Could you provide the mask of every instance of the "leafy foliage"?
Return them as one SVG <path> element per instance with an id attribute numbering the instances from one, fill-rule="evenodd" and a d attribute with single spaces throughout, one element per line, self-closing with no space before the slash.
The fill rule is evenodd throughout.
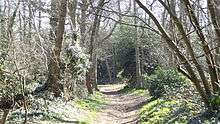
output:
<path id="1" fill-rule="evenodd" d="M 71 75 L 74 79 L 81 78 L 80 76 L 81 76 L 86 73 L 88 66 L 89 68 L 89 56 L 86 54 L 85 53 L 82 47 L 79 46 L 79 44 L 74 44 L 76 45 L 71 45 L 66 48 L 66 53 L 65 62 L 67 66 L 67 71 L 65 71 L 71 74 Z"/>
<path id="2" fill-rule="evenodd" d="M 112 37 L 113 37 L 113 41 L 115 52 L 115 57 L 117 61 L 117 72 L 122 76 L 125 78 L 129 78 L 136 75 L 135 67 L 136 62 L 135 61 L 135 53 L 136 41 L 134 41 L 135 33 L 135 27 L 125 25 L 121 25 L 117 27 L 116 28 Z M 142 33 L 140 33 L 139 41 L 141 45 L 140 49 L 141 63 L 142 61 L 144 67 L 143 69 L 144 73 L 151 73 L 153 69 L 154 70 L 157 65 L 157 60 L 158 56 L 156 51 L 154 50 L 156 47 L 158 43 L 157 42 L 158 40 L 157 35 L 153 34 L 147 30 L 142 29 Z M 131 22 L 133 21 L 125 18 L 126 21 Z"/>
<path id="3" fill-rule="evenodd" d="M 20 94 L 22 93 L 21 89 L 22 91 L 22 83 L 20 78 L 15 75 L 7 73 L 6 74 L 3 70 L 3 65 L 2 68 L 0 66 L 0 88 L 1 86 L 0 91 L 0 96 L 1 96 L 0 98 L 5 98 L 9 99 L 10 98 L 14 98 L 12 97 L 16 94 Z"/>
<path id="4" fill-rule="evenodd" d="M 149 91 L 150 95 L 155 96 L 157 98 L 161 96 L 165 93 L 166 93 L 166 90 L 170 89 L 179 88 L 186 82 L 186 78 L 175 70 L 173 69 L 167 69 L 157 68 L 152 75 L 149 76 L 145 76 L 145 84 Z"/>
<path id="5" fill-rule="evenodd" d="M 122 25 L 122 26 L 116 28 L 113 35 L 114 42 L 114 46 L 116 49 L 116 58 L 118 62 L 118 72 L 121 72 L 119 71 L 124 70 L 122 74 L 122 76 L 126 77 L 130 77 L 135 71 L 135 45 L 133 39 L 134 35 L 134 31 L 135 29 L 133 27 L 127 26 Z"/>
<path id="6" fill-rule="evenodd" d="M 76 43 L 77 44 L 70 44 L 66 47 L 66 51 L 64 55 L 65 60 L 64 58 L 63 62 L 65 63 L 65 66 L 63 70 L 65 70 L 63 73 L 63 81 L 66 85 L 67 90 L 71 93 L 72 98 L 73 96 L 74 95 L 79 97 L 83 97 L 81 96 L 85 95 L 85 88 L 83 80 L 84 82 L 86 72 L 89 66 L 90 66 L 89 57 L 85 52 L 83 48 L 78 45 L 80 44 Z M 67 41 L 68 43 L 68 38 Z"/>

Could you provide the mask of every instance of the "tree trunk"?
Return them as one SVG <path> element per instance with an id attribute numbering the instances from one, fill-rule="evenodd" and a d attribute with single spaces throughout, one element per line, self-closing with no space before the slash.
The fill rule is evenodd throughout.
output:
<path id="1" fill-rule="evenodd" d="M 192 66 L 191 65 L 184 55 L 178 48 L 170 37 L 159 22 L 152 12 L 146 7 L 138 0 L 136 0 L 136 1 L 141 8 L 148 14 L 155 24 L 160 32 L 161 32 L 165 40 L 168 45 L 176 54 L 180 60 L 181 61 L 182 61 L 184 66 L 191 77 L 194 77 L 192 78 L 191 78 L 197 90 L 201 96 L 206 106 L 209 107 L 209 99 L 205 92 L 204 91 L 201 85 L 200 86 L 200 82 L 195 73 L 193 70 Z"/>
<path id="2" fill-rule="evenodd" d="M 89 52 L 90 57 L 90 61 L 92 64 L 88 70 L 89 72 L 87 73 L 91 75 L 90 76 L 86 78 L 90 78 L 88 82 L 89 83 L 93 83 L 89 85 L 93 85 L 93 87 L 97 90 L 98 90 L 97 85 L 95 81 L 96 80 L 92 80 L 95 78 L 93 74 L 95 74 L 95 69 L 96 69 L 94 64 L 96 64 L 92 62 L 94 62 L 94 57 L 93 57 L 95 53 L 94 54 L 95 50 L 94 52 L 95 48 L 95 40 L 97 36 L 98 33 L 97 33 L 99 26 L 101 17 L 98 15 L 101 13 L 101 9 L 104 5 L 105 4 L 105 0 L 100 0 L 98 3 L 97 10 L 95 12 L 95 16 L 94 21 L 92 26 L 92 30 L 90 39 Z M 90 86 L 86 88 L 92 87 Z M 88 90 L 89 92 L 89 89 Z"/>
<path id="3" fill-rule="evenodd" d="M 42 15 L 41 10 L 39 10 L 38 15 L 38 31 L 41 31 L 41 27 L 42 19 Z M 38 0 L 39 3 L 41 3 L 41 0 Z"/>
<path id="4" fill-rule="evenodd" d="M 106 65 L 109 79 L 109 83 L 113 83 L 112 80 L 112 75 L 110 67 L 108 61 L 107 57 L 105 61 Z"/>
<path id="5" fill-rule="evenodd" d="M 85 33 L 86 35 L 86 15 L 87 17 L 86 12 L 88 10 L 88 6 L 89 4 L 87 0 L 82 0 L 82 5 L 80 6 L 81 10 L 81 16 L 79 24 L 80 24 L 80 37 L 81 35 L 80 40 L 80 45 L 84 47 L 85 45 L 85 41 L 86 37 Z"/>
<path id="6" fill-rule="evenodd" d="M 90 74 L 91 70 L 87 70 L 89 71 L 86 73 L 86 86 L 89 94 L 93 94 L 93 92 L 92 85 L 90 84 L 92 84 L 91 79 L 90 75 L 91 76 L 91 74 Z M 91 69 L 90 67 L 89 69 Z"/>
<path id="7" fill-rule="evenodd" d="M 183 40 L 187 47 L 187 51 L 188 51 L 192 59 L 193 63 L 194 63 L 197 70 L 201 79 L 202 79 L 203 84 L 207 94 L 210 97 L 211 96 L 211 92 L 209 84 L 206 78 L 203 70 L 202 67 L 199 63 L 196 57 L 195 58 L 195 54 L 191 44 L 190 40 L 187 36 L 186 32 L 183 27 L 182 23 L 180 21 L 177 17 L 162 0 L 159 0 L 159 2 L 163 5 L 170 15 L 172 19 L 173 19 L 175 24 L 183 38 Z"/>
<path id="8" fill-rule="evenodd" d="M 3 109 L 3 114 L 2 118 L 0 122 L 2 122 L 0 124 L 5 124 L 7 119 L 7 117 L 9 113 L 10 110 L 8 109 L 4 110 Z"/>
<path id="9" fill-rule="evenodd" d="M 215 63 L 216 65 L 214 66 L 219 67 L 220 62 L 220 58 L 219 53 L 220 55 L 220 48 L 219 50 L 220 44 L 220 16 L 219 12 L 220 10 L 219 5 L 220 7 L 220 1 L 216 0 L 215 1 L 213 0 L 207 0 L 207 3 L 209 11 L 211 18 L 211 20 L 215 30 L 216 40 L 217 38 L 216 42 L 217 41 L 216 43 L 218 47 L 217 49 L 216 47 L 215 53 L 216 51 L 215 59 Z M 218 69 L 217 73 L 218 71 L 218 77 L 219 75 L 219 70 L 220 70 L 218 67 L 217 71 Z M 219 92 L 219 89 L 218 90 Z"/>
<path id="10" fill-rule="evenodd" d="M 192 5 L 191 5 L 189 0 L 183 0 L 183 2 L 185 5 L 187 13 L 191 23 L 196 31 L 197 34 L 200 39 L 200 40 L 202 43 L 203 50 L 205 55 L 207 66 L 208 64 L 209 73 L 211 80 L 213 90 L 215 93 L 218 92 L 218 83 L 219 85 L 218 79 L 216 67 L 214 66 L 215 64 L 214 58 L 209 47 L 208 42 L 207 42 L 205 37 L 200 26 L 197 18 L 192 8 Z"/>
<path id="11" fill-rule="evenodd" d="M 135 46 L 135 57 L 136 69 L 135 67 L 136 71 L 136 78 L 135 87 L 141 87 L 143 86 L 141 78 L 141 74 L 140 59 L 140 50 L 138 34 L 138 28 L 139 27 L 135 26 L 135 30 L 134 34 L 135 36 L 134 40 Z M 137 9 L 135 0 L 134 1 L 134 6 L 133 10 L 134 12 L 134 16 L 137 16 Z M 134 18 L 134 25 L 137 25 L 137 20 L 138 19 Z"/>
<path id="12" fill-rule="evenodd" d="M 52 27 L 55 29 L 55 45 L 52 51 L 51 56 L 50 62 L 48 68 L 49 66 L 49 73 L 48 82 L 55 97 L 59 97 L 61 94 L 61 89 L 59 84 L 60 78 L 60 55 L 62 47 L 63 37 L 65 26 L 65 19 L 67 11 L 66 9 L 67 5 L 67 0 L 61 0 L 60 3 L 60 10 L 58 22 L 57 29 L 56 27 Z M 51 26 L 54 26 L 56 25 L 55 23 L 57 22 L 54 22 L 54 25 L 52 23 Z M 55 20 L 57 19 L 52 17 L 51 19 L 56 19 L 51 21 L 57 21 Z M 55 2 L 54 0 L 53 2 Z"/>
<path id="13" fill-rule="evenodd" d="M 93 67 L 94 65 L 93 69 L 92 74 L 93 72 L 92 76 L 93 74 L 93 79 L 92 77 L 93 83 L 93 88 L 97 91 L 99 91 L 97 81 L 97 65 L 98 67 L 97 63 L 98 65 L 97 60 L 97 55 L 98 54 L 94 53 L 93 58 Z"/>
<path id="14" fill-rule="evenodd" d="M 68 9 L 69 11 L 68 15 L 70 16 L 71 24 L 71 28 L 73 33 L 72 34 L 72 44 L 74 44 L 75 43 L 77 39 L 76 26 L 76 14 L 77 4 L 77 0 L 69 0 L 68 3 Z"/>

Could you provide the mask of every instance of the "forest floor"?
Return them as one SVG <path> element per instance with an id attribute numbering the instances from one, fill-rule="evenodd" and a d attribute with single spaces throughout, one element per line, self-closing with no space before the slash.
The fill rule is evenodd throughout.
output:
<path id="1" fill-rule="evenodd" d="M 148 102 L 148 98 L 150 98 L 146 90 L 138 90 L 134 89 L 134 90 L 129 89 L 129 90 L 124 89 L 125 84 L 114 84 L 109 85 L 99 85 L 100 92 L 95 92 L 94 95 L 88 96 L 88 98 L 71 101 L 65 102 L 60 99 L 56 99 L 51 101 L 49 100 L 43 100 L 43 98 L 34 98 L 33 100 L 32 107 L 28 109 L 28 124 L 36 123 L 37 124 L 74 124 L 72 123 L 81 124 L 136 124 L 140 121 L 139 116 L 140 108 Z M 7 124 L 19 124 L 23 122 L 25 113 L 22 109 L 16 109 L 18 110 L 11 111 L 8 117 Z M 0 110 L 0 117 L 2 113 Z"/>
<path id="2" fill-rule="evenodd" d="M 99 85 L 100 92 L 96 92 L 92 95 L 88 96 L 87 98 L 65 102 L 61 99 L 49 100 L 44 101 L 42 98 L 35 98 L 32 107 L 28 111 L 28 124 L 34 124 L 32 123 L 41 124 L 134 124 L 141 123 L 152 124 L 175 123 L 179 123 L 184 124 L 188 123 L 191 118 L 198 114 L 199 111 L 197 110 L 195 105 L 190 103 L 186 104 L 179 100 L 163 98 L 163 97 L 156 99 L 152 99 L 147 90 L 141 89 L 131 89 L 127 88 L 125 84 L 115 84 L 113 85 Z M 24 112 L 21 108 L 17 110 L 11 111 L 8 117 L 8 124 L 21 124 L 24 120 Z M 199 118 L 194 121 L 199 122 L 201 118 Z M 212 120 L 207 122 L 207 124 L 212 121 Z M 0 117 L 2 114 L 0 110 Z"/>
<path id="3" fill-rule="evenodd" d="M 149 97 L 147 93 L 145 92 L 125 92 L 121 89 L 123 89 L 125 85 L 121 84 L 117 84 L 119 85 L 103 85 L 99 86 L 100 91 L 104 94 L 104 98 L 107 102 L 108 103 L 104 105 L 99 113 L 97 118 L 94 122 L 94 124 L 136 124 L 139 122 L 139 118 L 138 113 L 140 108 L 147 103 L 148 103 L 148 101 L 147 97 Z"/>

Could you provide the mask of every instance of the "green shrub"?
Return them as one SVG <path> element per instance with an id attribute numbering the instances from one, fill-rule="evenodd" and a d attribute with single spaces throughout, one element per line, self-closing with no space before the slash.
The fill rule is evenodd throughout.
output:
<path id="1" fill-rule="evenodd" d="M 157 68 L 152 75 L 148 76 L 145 76 L 145 85 L 149 91 L 150 95 L 151 95 L 157 98 L 162 96 L 162 95 L 166 93 L 166 90 L 172 90 L 170 89 L 180 88 L 185 81 L 186 83 L 186 78 L 181 74 L 176 71 L 178 70 L 172 69 L 167 69 Z"/>

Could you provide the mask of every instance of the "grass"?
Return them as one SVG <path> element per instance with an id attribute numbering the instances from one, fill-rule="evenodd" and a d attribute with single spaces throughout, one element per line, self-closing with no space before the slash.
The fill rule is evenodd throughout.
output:
<path id="1" fill-rule="evenodd" d="M 187 122 L 187 116 L 185 115 L 187 110 L 184 105 L 177 101 L 165 99 L 160 98 L 162 99 L 157 99 L 145 105 L 140 109 L 139 113 L 141 120 L 141 124 L 160 124 L 169 123 L 186 124 Z"/>
<path id="2" fill-rule="evenodd" d="M 49 107 L 48 112 L 44 111 L 45 109 L 43 108 L 37 111 L 33 110 L 29 110 L 28 117 L 28 119 L 33 119 L 30 121 L 34 121 L 38 120 L 41 123 L 46 123 L 50 124 L 57 123 L 70 123 L 85 124 L 89 124 L 92 122 L 94 122 L 98 114 L 97 113 L 106 102 L 103 98 L 103 94 L 97 92 L 93 95 L 91 95 L 85 99 L 76 100 L 71 102 L 71 101 L 67 104 L 66 104 L 61 101 L 56 102 L 54 101 L 48 102 Z M 22 122 L 24 119 L 24 115 L 23 110 L 21 113 L 18 109 L 18 111 L 14 111 L 9 117 L 10 122 L 14 124 L 18 123 L 22 123 Z M 79 114 L 78 112 L 79 109 Z"/>
<path id="3" fill-rule="evenodd" d="M 140 96 L 146 96 L 144 95 L 148 94 L 147 90 L 141 89 L 134 89 L 130 91 L 132 92 L 130 93 Z"/>
<path id="4" fill-rule="evenodd" d="M 51 113 L 39 112 L 35 112 L 31 113 L 28 113 L 28 122 L 32 123 L 33 120 L 33 123 L 37 121 L 40 123 L 52 124 L 57 123 L 63 124 L 64 123 L 69 123 L 86 124 L 90 124 L 85 120 L 81 120 L 83 121 L 79 120 L 82 118 L 76 119 L 76 117 L 73 121 L 73 118 L 71 119 L 66 116 L 65 113 L 57 113 L 49 112 Z M 25 117 L 24 113 L 18 112 L 13 112 L 8 118 L 8 123 L 11 124 L 19 124 L 23 122 L 24 121 L 24 117 Z M 69 114 L 71 114 L 70 112 Z"/>
<path id="5" fill-rule="evenodd" d="M 124 88 L 120 90 L 122 92 L 132 94 L 139 96 L 147 96 L 148 95 L 148 91 L 145 89 L 138 88 L 134 88 L 126 86 Z"/>
<path id="6" fill-rule="evenodd" d="M 83 121 L 86 122 L 85 124 L 93 122 L 96 117 L 97 117 L 97 113 L 101 110 L 102 106 L 106 104 L 108 102 L 103 98 L 103 94 L 99 92 L 94 92 L 96 93 L 90 96 L 85 99 L 81 99 L 74 102 L 74 106 L 75 106 L 81 109 L 88 110 L 89 112 L 89 114 L 88 117 Z"/>
<path id="7" fill-rule="evenodd" d="M 103 94 L 99 93 L 101 92 L 97 92 L 93 95 L 92 95 L 85 99 L 77 100 L 74 104 L 75 106 L 80 108 L 83 109 L 88 110 L 92 112 L 98 112 L 105 103 L 106 105 L 106 102 L 103 97 Z"/>
<path id="8" fill-rule="evenodd" d="M 143 106 L 139 111 L 139 115 L 141 122 L 139 123 L 144 124 L 163 124 L 167 123 L 186 124 L 188 121 L 188 114 L 190 110 L 190 105 L 186 104 L 183 104 L 183 102 L 168 99 L 164 98 L 161 98 L 157 99 L 151 99 L 153 100 Z M 131 87 L 126 86 L 120 91 L 124 93 L 134 94 L 140 96 L 147 97 L 151 97 L 148 92 L 148 90 L 144 89 L 131 88 Z"/>

